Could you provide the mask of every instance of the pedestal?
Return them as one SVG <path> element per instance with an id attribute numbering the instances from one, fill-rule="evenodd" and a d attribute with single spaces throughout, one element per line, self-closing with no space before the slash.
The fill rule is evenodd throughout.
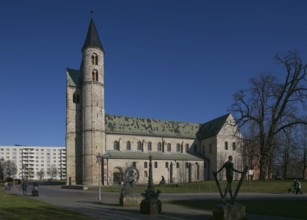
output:
<path id="1" fill-rule="evenodd" d="M 144 214 L 154 215 L 156 214 L 160 214 L 162 210 L 161 205 L 161 204 L 160 200 L 156 199 L 145 199 L 141 202 L 140 207 L 140 212 Z"/>
<path id="2" fill-rule="evenodd" d="M 241 204 L 225 204 L 227 205 L 222 204 L 217 206 L 213 209 L 213 219 L 218 220 L 241 220 L 245 219 L 245 206 L 244 206 Z"/>
<path id="3" fill-rule="evenodd" d="M 143 198 L 141 195 L 136 195 L 133 194 L 129 195 L 122 196 L 119 198 L 119 202 L 121 206 L 139 206 Z"/>

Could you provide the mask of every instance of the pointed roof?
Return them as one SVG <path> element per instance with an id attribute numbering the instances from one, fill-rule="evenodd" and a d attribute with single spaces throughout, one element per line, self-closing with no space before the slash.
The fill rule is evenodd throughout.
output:
<path id="1" fill-rule="evenodd" d="M 228 118 L 230 115 L 230 113 L 226 114 L 217 118 L 203 124 L 202 124 L 200 128 L 196 134 L 197 139 L 203 139 L 213 137 L 217 135 L 220 131 L 226 122 Z"/>
<path id="2" fill-rule="evenodd" d="M 82 52 L 85 48 L 91 47 L 95 47 L 101 49 L 103 52 L 103 47 L 98 34 L 93 18 L 92 17 L 90 23 L 89 28 L 87 34 L 86 39 L 82 48 Z"/>

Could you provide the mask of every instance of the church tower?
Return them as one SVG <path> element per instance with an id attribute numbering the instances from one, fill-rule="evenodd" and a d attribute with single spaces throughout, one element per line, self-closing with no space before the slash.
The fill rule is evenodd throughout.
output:
<path id="1" fill-rule="evenodd" d="M 82 182 L 83 185 L 98 185 L 98 178 L 100 170 L 96 161 L 96 157 L 98 153 L 103 154 L 105 151 L 105 120 L 104 97 L 104 52 L 93 18 L 91 18 L 90 24 L 82 50 L 82 62 L 81 66 L 82 80 L 82 165 L 83 169 L 82 174 L 83 175 Z"/>

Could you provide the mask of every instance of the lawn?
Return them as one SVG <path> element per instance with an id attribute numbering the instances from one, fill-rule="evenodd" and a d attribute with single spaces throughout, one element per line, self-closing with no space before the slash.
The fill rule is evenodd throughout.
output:
<path id="1" fill-rule="evenodd" d="M 19 219 L 26 220 L 41 219 L 39 220 L 64 219 L 85 220 L 89 220 L 93 219 L 93 218 L 74 212 L 59 208 L 55 206 L 25 197 L 16 195 L 9 194 L 2 191 L 0 191 L 0 220 L 13 220 Z"/>

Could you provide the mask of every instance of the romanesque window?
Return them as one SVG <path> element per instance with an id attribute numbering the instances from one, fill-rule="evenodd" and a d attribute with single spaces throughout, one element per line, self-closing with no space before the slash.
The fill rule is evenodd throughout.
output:
<path id="1" fill-rule="evenodd" d="M 148 175 L 147 171 L 144 171 L 144 177 L 148 177 Z"/>
<path id="2" fill-rule="evenodd" d="M 226 140 L 225 145 L 225 150 L 228 150 L 228 142 Z"/>
<path id="3" fill-rule="evenodd" d="M 168 162 L 165 163 L 165 168 L 166 168 L 170 167 L 168 166 Z"/>
<path id="4" fill-rule="evenodd" d="M 161 149 L 162 147 L 160 141 L 157 145 L 157 150 L 159 151 L 163 150 Z"/>
<path id="5" fill-rule="evenodd" d="M 235 150 L 236 150 L 236 143 L 234 141 L 232 144 L 232 149 Z"/>
<path id="6" fill-rule="evenodd" d="M 148 142 L 147 149 L 148 151 L 152 151 L 152 143 L 150 142 Z"/>
<path id="7" fill-rule="evenodd" d="M 147 168 L 147 162 L 144 162 L 144 168 Z"/>
<path id="8" fill-rule="evenodd" d="M 189 164 L 190 163 L 186 162 L 186 168 L 189 168 Z"/>
<path id="9" fill-rule="evenodd" d="M 73 95 L 73 103 L 79 104 L 80 102 L 80 96 L 76 91 Z"/>
<path id="10" fill-rule="evenodd" d="M 158 168 L 158 163 L 156 162 L 154 162 L 154 168 Z"/>
<path id="11" fill-rule="evenodd" d="M 180 144 L 178 142 L 176 146 L 176 151 L 179 152 L 180 152 Z"/>
<path id="12" fill-rule="evenodd" d="M 92 65 L 98 65 L 98 55 L 97 54 L 93 54 L 91 57 Z"/>
<path id="13" fill-rule="evenodd" d="M 185 147 L 186 152 L 188 152 L 189 148 L 189 144 L 186 144 Z"/>
<path id="14" fill-rule="evenodd" d="M 180 166 L 179 162 L 176 163 L 176 168 L 179 168 Z"/>
<path id="15" fill-rule="evenodd" d="M 98 71 L 97 70 L 93 70 L 92 73 L 92 80 L 94 81 L 98 81 Z"/>
<path id="16" fill-rule="evenodd" d="M 142 151 L 142 143 L 139 141 L 138 140 L 137 146 L 137 150 Z"/>
<path id="17" fill-rule="evenodd" d="M 126 144 L 126 149 L 130 151 L 131 149 L 131 142 L 129 140 Z"/>
<path id="18" fill-rule="evenodd" d="M 119 141 L 114 141 L 114 150 L 115 150 L 119 151 L 120 150 L 120 146 Z"/>
<path id="19" fill-rule="evenodd" d="M 133 162 L 132 165 L 132 167 L 136 168 L 136 162 Z"/>
<path id="20" fill-rule="evenodd" d="M 169 142 L 167 145 L 167 151 L 170 152 L 171 152 L 171 144 Z"/>

